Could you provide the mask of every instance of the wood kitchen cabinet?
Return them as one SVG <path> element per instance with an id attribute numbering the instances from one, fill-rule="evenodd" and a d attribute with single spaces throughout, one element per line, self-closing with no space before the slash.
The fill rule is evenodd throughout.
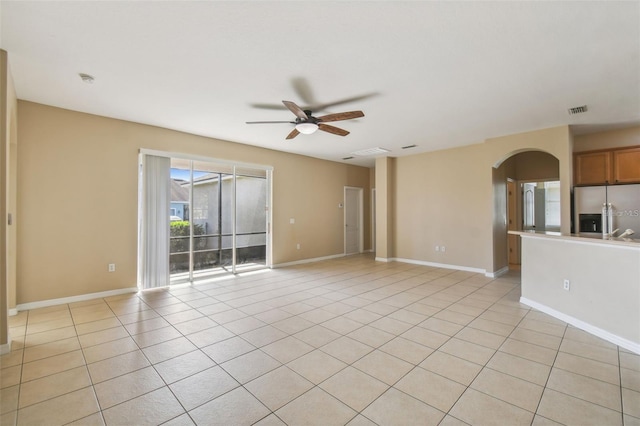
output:
<path id="1" fill-rule="evenodd" d="M 574 185 L 596 185 L 613 184 L 640 183 L 640 146 L 636 146 L 625 148 L 582 152 L 574 154 Z"/>
<path id="2" fill-rule="evenodd" d="M 611 160 L 612 156 L 610 151 L 593 151 L 574 154 L 574 185 L 592 185 L 605 184 L 610 182 L 612 173 Z"/>
<path id="3" fill-rule="evenodd" d="M 613 183 L 635 183 L 640 182 L 640 147 L 633 147 L 635 148 L 621 149 L 612 151 L 613 159 Z"/>

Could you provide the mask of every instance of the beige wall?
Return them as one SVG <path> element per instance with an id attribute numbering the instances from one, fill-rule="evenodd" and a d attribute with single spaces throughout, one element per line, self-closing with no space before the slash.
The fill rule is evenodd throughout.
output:
<path id="1" fill-rule="evenodd" d="M 493 221 L 492 225 L 493 251 L 493 267 L 492 271 L 498 271 L 509 266 L 508 249 L 508 239 L 507 235 L 508 227 L 508 213 L 507 209 L 508 205 L 507 182 L 508 174 L 508 167 L 492 168 L 493 202 Z"/>
<path id="2" fill-rule="evenodd" d="M 490 139 L 483 143 L 464 147 L 397 158 L 394 188 L 395 199 L 394 206 L 395 223 L 393 228 L 395 257 L 405 259 L 463 267 L 495 272 L 506 266 L 506 227 L 504 223 L 505 193 L 503 182 L 507 175 L 493 170 L 512 155 L 527 151 L 545 151 L 558 159 L 562 202 L 561 211 L 562 231 L 568 233 L 570 229 L 570 202 L 572 141 L 568 126 L 553 128 Z M 444 246 L 446 251 L 435 251 L 435 246 Z"/>
<path id="3" fill-rule="evenodd" d="M 395 164 L 396 158 L 377 158 L 375 172 L 376 204 L 376 244 L 376 258 L 380 260 L 385 260 L 394 257 L 394 249 L 395 245 L 394 236 L 394 217 L 395 183 L 396 179 L 395 174 Z"/>
<path id="4" fill-rule="evenodd" d="M 637 126 L 629 128 L 602 132 L 584 135 L 574 135 L 574 151 L 579 152 L 593 150 L 624 147 L 629 146 L 640 145 L 640 126 Z"/>
<path id="5" fill-rule="evenodd" d="M 395 221 L 395 256 L 399 258 L 484 269 L 491 265 L 491 217 L 492 213 L 491 176 L 491 165 L 487 166 L 484 145 L 472 145 L 467 147 L 445 150 L 399 158 L 396 159 L 395 203 L 394 207 Z M 434 250 L 436 246 L 445 246 L 445 252 Z"/>
<path id="6" fill-rule="evenodd" d="M 510 157 L 501 164 L 499 168 L 506 178 L 509 178 L 515 181 L 528 182 L 535 182 L 559 179 L 559 160 L 552 155 L 541 151 L 526 151 L 514 155 Z"/>
<path id="7" fill-rule="evenodd" d="M 557 158 L 545 152 L 537 151 L 527 151 L 529 152 L 519 153 L 513 157 L 516 161 L 515 169 L 516 173 L 512 178 L 521 181 L 550 180 L 555 180 L 559 178 L 559 162 Z"/>
<path id="8" fill-rule="evenodd" d="M 18 231 L 18 304 L 132 287 L 136 285 L 137 227 L 137 164 L 139 148 L 182 153 L 241 162 L 273 166 L 273 264 L 340 254 L 344 252 L 343 228 L 343 210 L 337 206 L 343 201 L 344 186 L 364 187 L 365 250 L 369 245 L 369 169 L 201 137 L 160 128 L 91 115 L 20 101 L 18 180 L 20 220 Z M 117 263 L 117 272 L 107 273 L 107 263 Z M 295 224 L 289 224 L 289 218 L 295 218 Z"/>

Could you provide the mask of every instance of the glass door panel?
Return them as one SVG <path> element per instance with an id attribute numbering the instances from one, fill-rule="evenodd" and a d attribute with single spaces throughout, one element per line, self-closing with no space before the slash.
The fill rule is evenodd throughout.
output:
<path id="1" fill-rule="evenodd" d="M 171 158 L 171 178 L 170 271 L 172 283 L 190 281 L 225 272 L 235 272 L 238 265 L 242 265 L 243 269 L 267 266 L 268 177 L 266 170 L 247 168 L 237 168 L 234 175 L 234 166 L 209 162 Z"/>
<path id="2" fill-rule="evenodd" d="M 190 170 L 190 162 L 172 158 L 170 172 L 170 225 L 170 247 L 169 262 L 170 278 L 171 282 L 189 280 L 190 267 L 191 239 L 189 199 L 191 173 Z"/>
<path id="3" fill-rule="evenodd" d="M 242 265 L 246 267 L 261 266 L 266 265 L 267 227 L 267 181 L 266 177 L 236 174 L 236 266 Z"/>

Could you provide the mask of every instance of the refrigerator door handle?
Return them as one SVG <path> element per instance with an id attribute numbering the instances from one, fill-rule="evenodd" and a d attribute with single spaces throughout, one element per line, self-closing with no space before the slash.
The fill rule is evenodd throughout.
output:
<path id="1" fill-rule="evenodd" d="M 607 222 L 608 227 L 607 231 L 611 236 L 613 233 L 613 208 L 611 203 L 608 204 L 607 214 L 608 224 Z"/>

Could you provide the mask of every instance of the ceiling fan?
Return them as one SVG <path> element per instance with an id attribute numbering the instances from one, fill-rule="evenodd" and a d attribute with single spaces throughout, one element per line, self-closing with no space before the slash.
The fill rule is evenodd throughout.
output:
<path id="1" fill-rule="evenodd" d="M 295 128 L 287 135 L 286 139 L 292 139 L 301 133 L 306 134 L 311 134 L 318 130 L 320 130 L 340 136 L 345 136 L 350 133 L 346 130 L 324 123 L 359 118 L 364 116 L 363 111 L 354 111 L 330 114 L 315 118 L 310 110 L 304 110 L 293 102 L 289 101 L 281 101 L 296 117 L 295 121 L 259 121 L 245 122 L 248 124 L 258 124 L 285 123 L 294 124 Z"/>

